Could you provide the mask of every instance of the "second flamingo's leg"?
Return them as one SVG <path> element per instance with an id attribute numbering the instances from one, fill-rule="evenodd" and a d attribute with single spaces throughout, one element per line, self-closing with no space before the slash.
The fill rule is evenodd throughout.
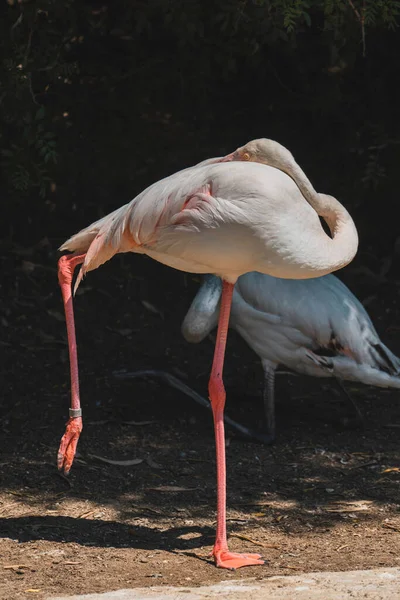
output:
<path id="1" fill-rule="evenodd" d="M 69 351 L 71 382 L 71 407 L 65 433 L 61 440 L 57 458 L 58 469 L 63 470 L 65 474 L 69 473 L 73 462 L 80 434 L 83 426 L 82 421 L 82 413 L 80 405 L 78 364 L 76 339 L 73 306 L 72 291 L 72 280 L 75 267 L 84 261 L 85 255 L 65 255 L 60 258 L 58 265 L 58 276 L 63 298 L 67 330 Z"/>
<path id="2" fill-rule="evenodd" d="M 222 377 L 225 352 L 234 284 L 229 283 L 224 281 L 221 302 L 219 321 L 213 362 L 209 385 L 209 394 L 212 407 L 214 422 L 216 446 L 217 478 L 217 526 L 216 539 L 213 550 L 213 554 L 217 566 L 223 568 L 234 569 L 245 566 L 264 564 L 259 554 L 246 554 L 232 553 L 228 549 L 226 530 L 226 467 L 224 422 L 223 418 L 226 395 Z"/>

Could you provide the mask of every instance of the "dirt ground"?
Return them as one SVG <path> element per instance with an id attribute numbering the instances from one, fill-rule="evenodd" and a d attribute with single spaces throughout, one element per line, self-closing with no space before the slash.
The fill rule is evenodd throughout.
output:
<path id="1" fill-rule="evenodd" d="M 198 284 L 196 277 L 179 273 L 140 257 L 118 257 L 86 278 L 76 299 L 76 309 L 84 425 L 77 458 L 68 480 L 57 473 L 55 459 L 69 404 L 69 380 L 65 328 L 55 269 L 57 240 L 45 240 L 35 248 L 8 247 L 2 249 L 2 292 L 0 301 L 2 369 L 0 488 L 0 598 L 5 599 L 92 592 L 151 585 L 203 585 L 214 582 L 316 571 L 335 571 L 400 566 L 400 393 L 347 384 L 365 416 L 365 428 L 352 428 L 351 409 L 333 382 L 284 375 L 277 379 L 277 442 L 271 447 L 246 441 L 227 427 L 228 493 L 228 526 L 232 550 L 262 552 L 267 565 L 230 572 L 216 569 L 207 557 L 213 542 L 215 522 L 215 470 L 213 433 L 210 414 L 178 391 L 152 380 L 119 381 L 112 374 L 117 369 L 161 368 L 174 374 L 205 396 L 213 346 L 210 339 L 195 347 L 184 342 L 178 328 Z M 253 428 L 262 428 L 262 372 L 257 358 L 234 333 L 228 343 L 225 377 L 228 415 Z M 381 336 L 393 351 L 400 353 L 398 291 L 397 281 L 377 280 L 354 268 L 347 268 L 342 277 L 366 304 Z M 102 462 L 98 457 L 117 460 L 142 459 L 141 463 L 125 467 Z"/>

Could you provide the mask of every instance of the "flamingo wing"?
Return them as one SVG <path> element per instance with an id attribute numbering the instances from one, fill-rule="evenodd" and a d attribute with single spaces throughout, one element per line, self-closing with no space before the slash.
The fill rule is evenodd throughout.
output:
<path id="1" fill-rule="evenodd" d="M 239 279 L 236 291 L 241 300 L 243 313 L 239 327 L 248 330 L 248 338 L 253 340 L 263 323 L 265 332 L 264 345 L 281 358 L 286 357 L 282 362 L 295 368 L 296 363 L 289 364 L 290 354 L 297 350 L 312 351 L 302 356 L 312 357 L 319 368 L 332 368 L 339 376 L 341 368 L 345 368 L 344 378 L 348 377 L 351 364 L 363 365 L 396 376 L 400 374 L 400 360 L 381 341 L 369 316 L 363 306 L 346 285 L 333 275 L 307 280 L 285 280 L 250 272 Z M 279 317 L 280 321 L 274 325 L 271 317 Z M 234 304 L 233 313 L 237 312 Z M 261 349 L 260 341 L 258 354 Z"/>

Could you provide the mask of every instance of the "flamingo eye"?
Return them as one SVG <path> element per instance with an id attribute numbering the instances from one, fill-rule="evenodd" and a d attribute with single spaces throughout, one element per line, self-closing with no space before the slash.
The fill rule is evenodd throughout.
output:
<path id="1" fill-rule="evenodd" d="M 251 158 L 249 153 L 247 152 L 246 152 L 242 154 L 242 160 L 245 161 L 249 161 L 250 159 Z"/>

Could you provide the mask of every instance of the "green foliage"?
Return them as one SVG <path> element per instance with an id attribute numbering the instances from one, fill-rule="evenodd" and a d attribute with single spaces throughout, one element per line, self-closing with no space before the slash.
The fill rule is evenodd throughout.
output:
<path id="1" fill-rule="evenodd" d="M 303 21 L 307 26 L 311 26 L 311 20 L 310 15 L 308 11 L 310 8 L 310 3 L 305 0 L 283 0 L 282 3 L 283 21 L 283 25 L 286 30 L 290 33 L 295 31 L 296 27 Z"/>
<path id="2" fill-rule="evenodd" d="M 398 18 L 400 11 L 400 1 L 384 0 L 367 0 L 363 5 L 361 12 L 364 18 L 365 26 L 373 26 L 380 22 L 386 27 L 391 30 L 398 26 Z"/>
<path id="3" fill-rule="evenodd" d="M 330 73 L 341 73 L 343 64 L 352 64 L 363 51 L 359 41 L 377 28 L 392 29 L 396 27 L 400 9 L 400 0 L 225 0 L 218 2 L 199 0 L 116 0 L 103 2 L 75 0 L 0 0 L 0 52 L 1 56 L 0 99 L 0 166 L 2 177 L 8 188 L 19 196 L 36 190 L 45 197 L 64 169 L 70 129 L 79 125 L 69 114 L 69 106 L 78 111 L 92 96 L 93 85 L 104 110 L 119 111 L 121 97 L 129 88 L 131 109 L 148 115 L 155 98 L 165 97 L 165 104 L 182 95 L 188 111 L 203 110 L 205 120 L 210 119 L 215 100 L 212 89 L 216 80 L 232 85 L 241 69 L 261 79 L 272 73 L 283 88 L 282 77 L 273 70 L 270 57 L 277 53 L 294 64 L 300 47 L 303 59 L 298 59 L 298 73 L 303 74 L 308 60 L 310 72 L 320 69 L 319 48 L 327 49 L 331 56 Z M 314 104 L 308 110 L 328 109 L 333 98 L 333 84 L 318 96 L 311 92 Z"/>
<path id="4" fill-rule="evenodd" d="M 0 169 L 9 189 L 18 193 L 30 193 L 36 188 L 41 196 L 45 197 L 55 176 L 55 166 L 58 160 L 56 119 L 51 104 L 50 95 L 59 93 L 60 82 L 72 77 L 77 70 L 75 63 L 69 62 L 65 50 L 68 35 L 62 20 L 72 12 L 72 2 L 57 3 L 49 0 L 38 2 L 15 2 L 8 0 L 8 6 L 0 7 L 5 16 L 0 15 L 1 27 L 1 56 L 5 57 L 1 60 L 0 127 Z"/>

